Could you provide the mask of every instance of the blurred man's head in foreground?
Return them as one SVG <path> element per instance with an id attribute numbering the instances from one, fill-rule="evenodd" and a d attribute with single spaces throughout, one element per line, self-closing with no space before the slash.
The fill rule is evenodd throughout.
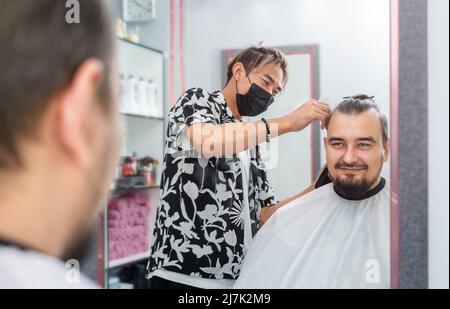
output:
<path id="1" fill-rule="evenodd" d="M 2 197 L 0 208 L 0 235 L 53 255 L 62 257 L 69 252 L 82 234 L 88 231 L 101 206 L 107 191 L 109 180 L 118 158 L 120 146 L 120 129 L 118 124 L 115 56 L 112 24 L 103 0 L 79 0 L 79 23 L 70 23 L 66 1 L 43 0 L 35 1 L 0 0 L 0 190 Z"/>

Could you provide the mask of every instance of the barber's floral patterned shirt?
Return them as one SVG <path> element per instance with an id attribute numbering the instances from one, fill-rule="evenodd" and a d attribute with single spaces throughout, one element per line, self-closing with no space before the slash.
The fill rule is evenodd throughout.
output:
<path id="1" fill-rule="evenodd" d="M 241 165 L 237 157 L 215 157 L 208 159 L 200 156 L 193 148 L 182 147 L 181 136 L 187 127 L 195 123 L 206 123 L 214 125 L 237 122 L 220 91 L 210 93 L 197 87 L 185 92 L 170 111 L 164 162 L 161 181 L 160 202 L 157 211 L 150 258 L 147 268 L 148 275 L 158 269 L 162 269 L 198 277 L 216 279 L 235 279 L 239 276 L 241 264 L 244 257 L 244 208 L 243 185 L 248 186 L 248 195 L 252 235 L 257 231 L 261 207 L 269 206 L 275 203 L 273 191 L 267 179 L 258 146 L 250 151 L 250 164 L 249 183 L 242 184 Z"/>

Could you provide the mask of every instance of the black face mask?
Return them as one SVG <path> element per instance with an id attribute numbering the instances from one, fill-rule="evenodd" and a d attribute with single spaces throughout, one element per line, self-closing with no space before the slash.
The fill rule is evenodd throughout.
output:
<path id="1" fill-rule="evenodd" d="M 270 105 L 274 102 L 274 97 L 268 92 L 254 83 L 249 80 L 251 84 L 251 86 L 247 94 L 238 94 L 237 83 L 236 81 L 236 88 L 237 92 L 236 96 L 236 100 L 238 111 L 241 116 L 256 116 L 266 111 Z"/>

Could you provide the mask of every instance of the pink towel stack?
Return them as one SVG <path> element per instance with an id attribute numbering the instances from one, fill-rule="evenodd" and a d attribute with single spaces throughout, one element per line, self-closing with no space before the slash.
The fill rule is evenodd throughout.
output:
<path id="1" fill-rule="evenodd" d="M 145 195 L 137 193 L 131 193 L 110 200 L 109 205 L 108 225 L 109 227 L 109 252 L 110 260 L 115 260 L 145 252 L 149 250 L 148 220 L 150 208 L 148 199 Z"/>

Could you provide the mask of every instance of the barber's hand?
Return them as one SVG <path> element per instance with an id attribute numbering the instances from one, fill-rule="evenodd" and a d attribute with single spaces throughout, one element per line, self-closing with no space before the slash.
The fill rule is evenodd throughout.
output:
<path id="1" fill-rule="evenodd" d="M 331 112 L 329 105 L 325 103 L 314 100 L 310 100 L 298 108 L 292 113 L 286 116 L 285 117 L 289 124 L 292 131 L 300 131 L 309 125 L 314 121 L 319 120 L 321 121 L 321 129 L 325 128 Z"/>

